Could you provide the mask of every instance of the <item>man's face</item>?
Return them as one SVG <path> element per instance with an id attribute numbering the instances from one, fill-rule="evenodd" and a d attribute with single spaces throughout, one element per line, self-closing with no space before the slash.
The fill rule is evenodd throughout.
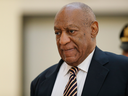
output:
<path id="1" fill-rule="evenodd" d="M 82 11 L 79 11 L 82 9 L 75 9 L 73 12 L 72 9 L 64 9 L 60 12 L 59 12 L 55 19 L 54 28 L 56 36 L 56 40 L 59 53 L 61 57 L 68 65 L 75 66 L 79 65 L 92 51 L 94 48 L 93 39 L 92 41 L 91 34 L 91 28 L 87 18 L 84 17 Z"/>

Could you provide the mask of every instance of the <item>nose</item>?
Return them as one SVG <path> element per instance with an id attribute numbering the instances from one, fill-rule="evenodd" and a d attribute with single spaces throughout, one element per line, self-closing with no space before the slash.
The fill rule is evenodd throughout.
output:
<path id="1" fill-rule="evenodd" d="M 62 45 L 64 45 L 70 42 L 70 39 L 67 33 L 66 32 L 62 32 L 59 43 Z"/>

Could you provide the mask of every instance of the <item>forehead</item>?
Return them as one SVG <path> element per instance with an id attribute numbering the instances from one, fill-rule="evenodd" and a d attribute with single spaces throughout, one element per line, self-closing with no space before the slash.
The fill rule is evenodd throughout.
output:
<path id="1" fill-rule="evenodd" d="M 74 23 L 76 23 L 76 24 L 80 22 L 85 20 L 85 17 L 82 10 L 80 9 L 82 8 L 74 8 L 70 7 L 72 8 L 69 7 L 68 8 L 64 8 L 56 15 L 54 25 L 56 25 L 60 24 L 58 25 L 68 23 L 70 25 Z"/>

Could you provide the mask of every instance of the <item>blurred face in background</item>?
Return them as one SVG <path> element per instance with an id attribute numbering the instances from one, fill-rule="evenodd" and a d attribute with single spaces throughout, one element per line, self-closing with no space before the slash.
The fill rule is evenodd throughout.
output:
<path id="1" fill-rule="evenodd" d="M 128 57 L 128 51 L 123 51 L 122 55 L 123 55 Z"/>

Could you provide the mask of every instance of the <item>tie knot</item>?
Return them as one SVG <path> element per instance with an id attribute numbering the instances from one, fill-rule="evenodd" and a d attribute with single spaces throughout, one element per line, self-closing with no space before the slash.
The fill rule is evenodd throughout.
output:
<path id="1" fill-rule="evenodd" d="M 74 74 L 76 75 L 79 69 L 77 68 L 79 67 L 73 66 L 72 69 L 71 67 L 69 71 L 71 75 Z"/>

